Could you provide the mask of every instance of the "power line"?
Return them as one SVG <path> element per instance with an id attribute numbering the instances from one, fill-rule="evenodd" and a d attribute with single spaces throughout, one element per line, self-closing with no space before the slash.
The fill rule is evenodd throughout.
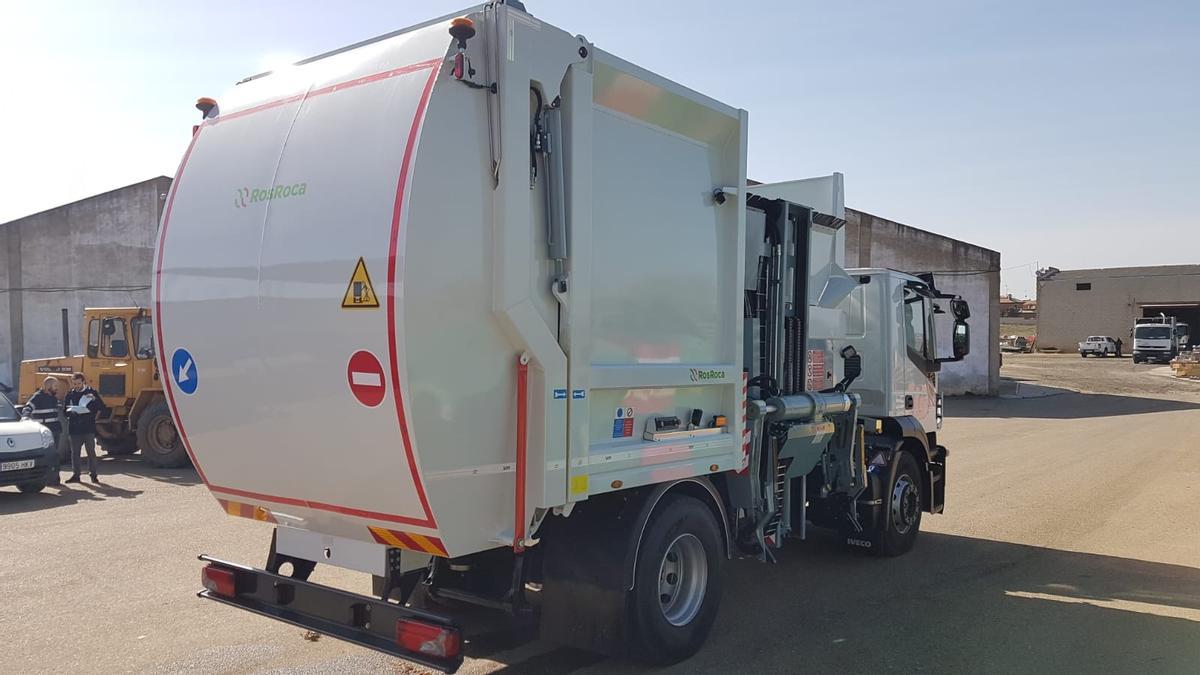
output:
<path id="1" fill-rule="evenodd" d="M 107 292 L 132 292 L 149 290 L 151 285 L 117 285 L 115 286 L 80 286 L 70 287 L 66 286 L 58 287 L 28 287 L 6 288 L 0 289 L 0 293 L 18 292 L 39 293 L 56 293 L 82 291 Z"/>

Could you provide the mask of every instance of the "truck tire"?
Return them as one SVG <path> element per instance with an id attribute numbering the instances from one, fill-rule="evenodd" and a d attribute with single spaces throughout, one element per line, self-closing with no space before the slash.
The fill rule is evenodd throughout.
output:
<path id="1" fill-rule="evenodd" d="M 41 492 L 46 486 L 46 484 L 42 482 L 30 482 L 26 483 L 22 483 L 17 486 L 19 491 L 24 494 L 33 494 Z"/>
<path id="2" fill-rule="evenodd" d="M 188 466 L 190 461 L 176 428 L 165 400 L 148 406 L 142 413 L 137 424 L 137 433 L 138 445 L 141 449 L 143 459 L 151 465 L 160 468 L 178 468 Z"/>
<path id="3" fill-rule="evenodd" d="M 724 555 L 721 530 L 710 509 L 696 498 L 678 495 L 655 510 L 640 544 L 636 563 L 634 588 L 629 595 L 630 626 L 626 633 L 632 657 L 644 663 L 661 666 L 677 663 L 695 654 L 705 642 L 717 613 L 721 591 L 721 566 Z"/>
<path id="4" fill-rule="evenodd" d="M 880 538 L 881 543 L 880 554 L 884 556 L 893 557 L 906 553 L 913 548 L 919 531 L 922 513 L 923 480 L 914 456 L 909 452 L 903 451 L 898 454 L 896 470 L 884 495 L 885 516 L 883 520 L 883 531 Z"/>

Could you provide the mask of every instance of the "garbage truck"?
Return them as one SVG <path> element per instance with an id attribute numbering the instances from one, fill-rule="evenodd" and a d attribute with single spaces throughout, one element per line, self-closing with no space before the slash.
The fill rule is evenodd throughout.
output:
<path id="1" fill-rule="evenodd" d="M 967 353 L 969 308 L 926 276 L 845 267 L 842 175 L 747 188 L 747 114 L 613 55 L 530 14 L 515 2 L 490 3 L 247 79 L 220 98 L 207 98 L 164 208 L 152 278 L 158 356 L 177 430 L 201 478 L 226 514 L 263 522 L 263 566 L 203 554 L 199 596 L 449 672 L 460 667 L 473 626 L 463 608 L 486 607 L 538 625 L 547 640 L 658 664 L 678 663 L 702 647 L 718 611 L 723 569 L 731 558 L 777 559 L 784 544 L 815 526 L 833 528 L 849 548 L 892 557 L 912 549 L 924 514 L 942 512 L 947 474 L 937 370 Z M 372 595 L 312 582 L 317 564 L 370 574 Z"/>
<path id="2" fill-rule="evenodd" d="M 1133 363 L 1152 362 L 1168 363 L 1179 354 L 1187 349 L 1190 341 L 1188 324 L 1179 320 L 1175 317 L 1160 313 L 1159 317 L 1148 317 L 1135 319 L 1135 324 L 1131 332 L 1133 339 Z"/>

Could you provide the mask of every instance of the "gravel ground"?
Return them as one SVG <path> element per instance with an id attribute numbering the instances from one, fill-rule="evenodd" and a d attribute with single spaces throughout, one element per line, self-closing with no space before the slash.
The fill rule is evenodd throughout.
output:
<path id="1" fill-rule="evenodd" d="M 1200 657 L 1200 475 L 1194 456 L 1200 445 L 1200 384 L 1164 377 L 1151 366 L 1065 355 L 1005 355 L 1006 398 L 952 398 L 942 439 L 951 449 L 946 514 L 925 519 L 918 547 L 904 558 L 880 560 L 845 550 L 823 533 L 786 547 L 778 565 L 735 560 L 727 565 L 725 593 L 714 633 L 700 655 L 665 672 L 982 672 L 1196 672 Z M 421 668 L 328 638 L 311 641 L 297 628 L 195 598 L 201 551 L 261 566 L 270 539 L 269 525 L 225 516 L 192 471 L 148 470 L 136 457 L 103 461 L 103 486 L 82 485 L 31 496 L 0 488 L 0 669 L 6 672 L 135 673 L 422 673 Z M 463 672 L 594 673 L 651 671 L 513 634 L 472 642 Z M 313 580 L 364 592 L 370 587 L 364 576 L 319 566 Z"/>
<path id="2" fill-rule="evenodd" d="M 1155 364 L 1134 364 L 1130 357 L 1092 357 L 1082 358 L 1077 354 L 1033 354 L 1005 353 L 1003 359 L 1002 376 L 1007 380 L 1004 392 L 1011 391 L 1019 381 L 1088 393 L 1142 397 L 1168 398 L 1178 400 L 1200 400 L 1200 380 L 1175 377 L 1168 366 Z"/>

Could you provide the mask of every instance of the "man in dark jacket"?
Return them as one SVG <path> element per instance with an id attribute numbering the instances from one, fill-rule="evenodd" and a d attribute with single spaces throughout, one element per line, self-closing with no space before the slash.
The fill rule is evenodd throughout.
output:
<path id="1" fill-rule="evenodd" d="M 59 461 L 60 456 L 59 452 L 62 430 L 60 421 L 61 409 L 59 400 L 57 396 L 58 379 L 54 377 L 46 377 L 40 390 L 30 397 L 21 411 L 23 417 L 28 417 L 40 423 L 50 429 L 53 435 L 55 452 L 55 462 Z M 57 469 L 53 477 L 55 483 L 59 482 Z"/>
<path id="2" fill-rule="evenodd" d="M 73 474 L 65 483 L 80 483 L 81 463 L 81 446 L 87 450 L 89 474 L 93 483 L 99 483 L 97 469 L 95 450 L 95 422 L 97 413 L 107 413 L 108 409 L 94 389 L 87 385 L 85 375 L 79 371 L 72 375 L 72 388 L 67 394 L 64 401 L 68 425 Z"/>

